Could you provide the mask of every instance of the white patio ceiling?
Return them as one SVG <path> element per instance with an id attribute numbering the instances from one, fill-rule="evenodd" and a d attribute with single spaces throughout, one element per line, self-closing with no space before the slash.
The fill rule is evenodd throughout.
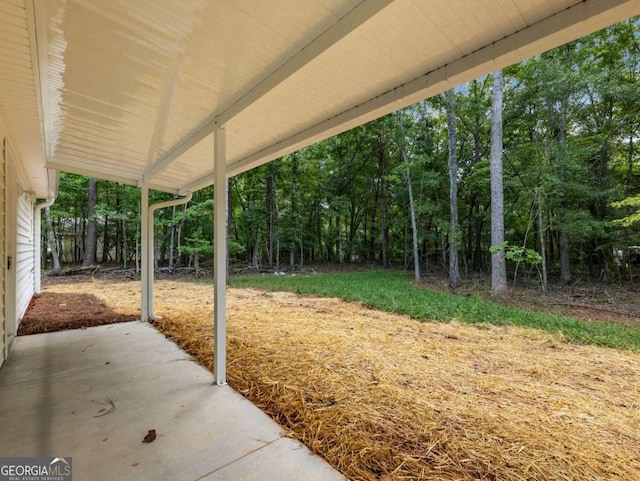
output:
<path id="1" fill-rule="evenodd" d="M 213 125 L 216 118 L 225 129 L 227 175 L 238 173 L 467 81 L 640 13 L 640 0 L 136 0 L 0 0 L 0 51 L 5 60 L 0 68 L 0 102 L 36 193 L 43 198 L 47 192 L 45 167 L 137 185 L 144 181 L 156 189 L 180 194 L 213 183 Z"/>

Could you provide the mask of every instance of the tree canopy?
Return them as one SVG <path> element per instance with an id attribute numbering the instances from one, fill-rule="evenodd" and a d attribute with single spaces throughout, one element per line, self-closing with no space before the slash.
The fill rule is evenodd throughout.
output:
<path id="1" fill-rule="evenodd" d="M 423 273 L 449 267 L 452 239 L 462 274 L 488 272 L 491 264 L 491 196 L 490 179 L 492 75 L 459 86 L 449 94 L 439 95 L 229 179 L 229 242 L 232 261 L 256 268 L 284 269 L 314 263 L 359 263 L 406 268 L 417 264 Z M 640 90 L 637 85 L 640 68 L 640 24 L 636 17 L 510 67 L 503 71 L 502 150 L 504 202 L 504 247 L 510 271 L 515 274 L 517 265 L 528 267 L 520 272 L 541 272 L 540 263 L 562 282 L 569 282 L 577 272 L 595 279 L 612 275 L 630 246 L 640 244 L 638 218 L 640 180 L 638 148 L 640 125 Z M 96 220 L 97 261 L 134 265 L 139 244 L 140 196 L 138 188 L 97 180 L 98 201 L 94 214 L 87 214 L 88 178 L 62 174 L 58 201 L 51 207 L 51 225 L 63 263 L 80 263 L 85 255 L 87 227 Z M 157 260 L 160 266 L 212 263 L 212 187 L 197 192 L 186 207 L 161 210 L 156 217 Z M 449 133 L 447 127 L 447 106 L 455 104 L 457 171 L 457 220 L 450 223 Z M 166 200 L 172 196 L 152 191 L 152 201 Z"/>

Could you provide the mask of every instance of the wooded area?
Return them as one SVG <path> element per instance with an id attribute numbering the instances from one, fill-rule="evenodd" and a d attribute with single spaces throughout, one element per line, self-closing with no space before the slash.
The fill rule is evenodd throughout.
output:
<path id="1" fill-rule="evenodd" d="M 348 263 L 413 268 L 417 276 L 435 270 L 448 270 L 452 286 L 458 284 L 458 274 L 500 272 L 506 259 L 511 281 L 518 276 L 533 276 L 546 290 L 547 272 L 564 285 L 579 275 L 588 279 L 613 280 L 630 279 L 626 264 L 637 262 L 640 178 L 638 148 L 640 129 L 640 90 L 637 85 L 640 66 L 640 22 L 637 17 L 475 81 L 229 179 L 229 251 L 231 260 L 256 269 L 266 268 L 277 271 L 317 263 Z M 62 263 L 117 263 L 129 269 L 137 265 L 140 237 L 140 190 L 134 187 L 62 173 L 58 200 L 45 215 L 44 241 L 48 241 L 48 266 L 59 251 Z M 156 219 L 156 260 L 159 266 L 200 266 L 212 263 L 212 187 L 196 192 L 188 205 L 159 210 Z M 506 289 L 504 273 L 492 285 L 497 293 Z M 151 202 L 167 200 L 171 195 L 152 191 Z M 497 210 L 499 197 L 503 197 L 503 215 Z M 95 213 L 90 207 L 96 191 Z"/>

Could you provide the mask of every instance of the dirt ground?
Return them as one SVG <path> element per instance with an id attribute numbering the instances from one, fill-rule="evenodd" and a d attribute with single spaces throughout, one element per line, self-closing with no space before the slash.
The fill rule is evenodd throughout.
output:
<path id="1" fill-rule="evenodd" d="M 572 284 L 562 287 L 556 284 L 550 284 L 548 295 L 543 295 L 537 283 L 521 281 L 516 289 L 509 283 L 509 293 L 501 302 L 518 307 L 572 317 L 590 322 L 607 322 L 640 325 L 640 284 L 596 282 L 586 282 L 580 279 Z M 476 295 L 486 300 L 496 301 L 490 297 L 490 281 L 489 277 L 466 278 L 458 289 L 451 289 L 444 273 L 440 275 L 431 275 L 422 279 L 421 284 L 429 289 L 467 296 Z"/>
<path id="2" fill-rule="evenodd" d="M 228 377 L 231 385 L 281 423 L 292 436 L 304 442 L 352 480 L 428 479 L 433 480 L 640 480 L 640 353 L 567 343 L 562 337 L 530 329 L 451 323 L 424 323 L 337 300 L 245 289 L 228 289 Z M 155 326 L 207 366 L 212 367 L 212 288 L 209 284 L 162 280 L 156 283 L 156 313 L 164 317 Z M 48 283 L 34 305 L 44 300 L 42 323 L 49 313 L 66 309 L 87 311 L 81 305 L 72 306 L 68 295 L 88 294 L 102 301 L 113 312 L 104 317 L 139 315 L 139 282 L 87 279 Z"/>

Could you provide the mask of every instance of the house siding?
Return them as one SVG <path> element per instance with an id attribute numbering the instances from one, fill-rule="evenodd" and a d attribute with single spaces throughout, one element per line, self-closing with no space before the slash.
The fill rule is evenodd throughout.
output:
<path id="1" fill-rule="evenodd" d="M 35 269 L 34 258 L 35 254 L 34 223 L 34 204 L 32 196 L 28 193 L 24 193 L 18 197 L 17 208 L 17 225 L 16 258 L 15 264 L 16 272 L 16 317 L 19 323 L 26 311 L 30 301 L 34 293 L 34 273 Z"/>
<path id="2" fill-rule="evenodd" d="M 35 292 L 35 227 L 34 210 L 35 198 L 28 185 L 19 157 L 13 148 L 9 131 L 0 111 L 0 367 L 9 356 L 9 351 L 13 338 L 16 334 L 19 321 L 24 315 Z"/>
<path id="3" fill-rule="evenodd" d="M 0 147 L 1 151 L 0 156 L 0 263 L 0 291 L 0 367 L 8 355 L 7 336 L 5 308 L 6 304 L 6 284 L 5 280 L 6 276 L 5 268 L 6 248 L 6 212 L 5 189 L 6 163 L 6 133 L 2 119 L 0 116 Z"/>

